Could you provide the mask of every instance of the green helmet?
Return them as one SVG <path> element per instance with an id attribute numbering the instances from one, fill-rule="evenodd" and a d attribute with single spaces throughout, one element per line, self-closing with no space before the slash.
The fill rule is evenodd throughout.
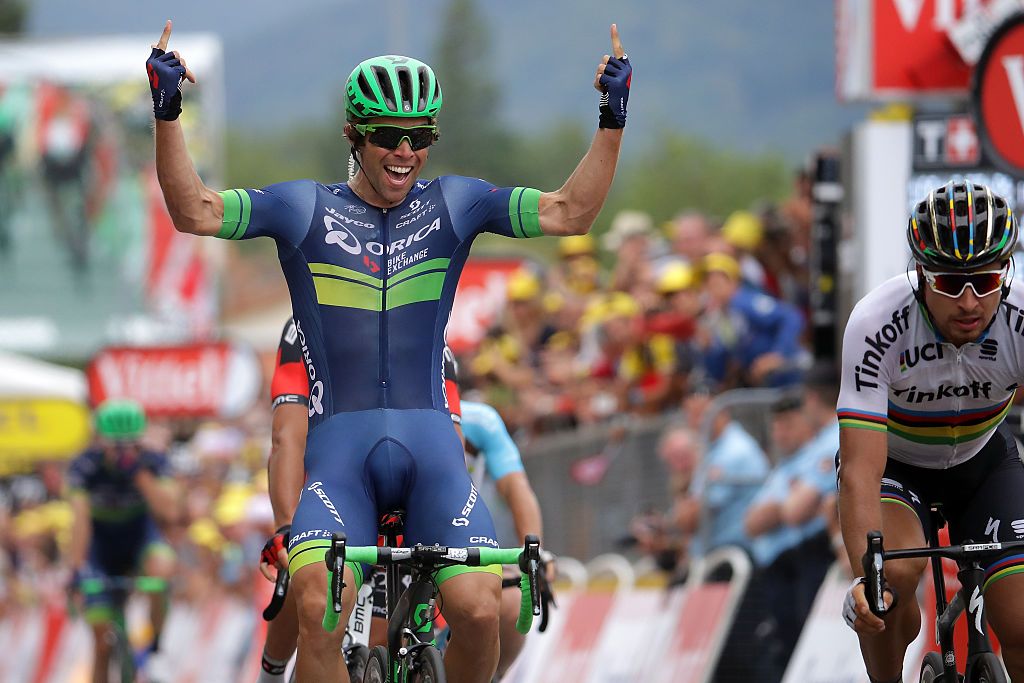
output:
<path id="1" fill-rule="evenodd" d="M 436 117 L 442 105 L 441 89 L 432 69 L 425 63 L 404 56 L 388 55 L 364 60 L 352 72 L 348 79 L 345 98 L 346 114 L 349 121 L 379 117 L 401 117 L 405 118 Z"/>
<path id="2" fill-rule="evenodd" d="M 101 436 L 116 441 L 129 441 L 139 438 L 144 433 L 146 426 L 146 417 L 145 412 L 141 405 L 131 400 L 119 400 L 111 399 L 103 402 L 96 408 L 94 416 L 96 432 Z"/>

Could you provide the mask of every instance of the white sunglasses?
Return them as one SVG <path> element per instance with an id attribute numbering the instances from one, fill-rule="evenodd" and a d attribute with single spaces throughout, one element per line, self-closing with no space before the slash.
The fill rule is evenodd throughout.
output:
<path id="1" fill-rule="evenodd" d="M 922 268 L 926 281 L 933 292 L 953 299 L 961 297 L 969 285 L 979 299 L 1000 291 L 1006 280 L 1008 268 L 1004 267 L 996 270 L 978 271 L 966 273 L 952 272 L 933 272 Z"/>

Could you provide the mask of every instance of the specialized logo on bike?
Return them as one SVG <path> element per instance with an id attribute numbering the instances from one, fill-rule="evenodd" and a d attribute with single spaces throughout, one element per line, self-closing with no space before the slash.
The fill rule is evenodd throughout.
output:
<path id="1" fill-rule="evenodd" d="M 986 635 L 985 631 L 982 626 L 982 619 L 983 615 L 984 601 L 979 587 L 975 586 L 974 591 L 970 599 L 968 607 L 969 613 L 975 614 L 975 628 L 982 636 Z M 966 551 L 967 546 L 964 547 Z"/>
<path id="2" fill-rule="evenodd" d="M 471 489 L 467 500 L 461 512 L 461 517 L 453 518 L 452 525 L 456 527 L 467 527 L 470 523 L 469 516 L 472 512 L 478 498 L 478 493 L 474 485 L 471 482 Z"/>
<path id="3" fill-rule="evenodd" d="M 864 352 L 860 365 L 855 366 L 855 374 L 856 390 L 859 391 L 863 388 L 878 388 L 879 384 L 863 377 L 878 379 L 880 370 L 880 365 L 887 351 L 898 338 L 908 330 L 908 322 L 910 306 L 908 305 L 891 313 L 891 321 L 882 326 L 873 336 L 869 335 L 865 336 L 864 341 L 868 348 Z"/>
<path id="4" fill-rule="evenodd" d="M 943 359 L 943 348 L 941 344 L 937 343 L 928 343 L 921 346 L 901 351 L 899 359 L 901 372 L 905 372 L 910 368 L 914 368 L 920 361 L 933 361 Z"/>
<path id="5" fill-rule="evenodd" d="M 948 399 L 956 397 L 960 398 L 991 399 L 992 381 L 981 382 L 976 380 L 964 385 L 942 384 L 933 391 L 922 391 L 916 385 L 903 389 L 891 389 L 894 395 L 908 403 L 919 403 Z"/>
<path id="6" fill-rule="evenodd" d="M 334 519 L 341 525 L 344 526 L 344 523 L 341 518 L 333 503 L 326 494 L 322 487 L 322 482 L 317 481 L 307 487 L 307 490 L 311 491 L 317 494 Z"/>

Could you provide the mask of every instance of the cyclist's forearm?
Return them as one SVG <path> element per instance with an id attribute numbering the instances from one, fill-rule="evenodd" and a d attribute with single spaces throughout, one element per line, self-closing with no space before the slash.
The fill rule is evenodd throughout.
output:
<path id="1" fill-rule="evenodd" d="M 196 171 L 187 149 L 179 120 L 169 121 L 156 120 L 155 125 L 156 167 L 158 180 L 169 212 L 176 229 L 183 232 L 201 235 L 215 235 L 220 231 L 223 214 L 223 203 L 218 194 L 205 186 Z"/>
<path id="2" fill-rule="evenodd" d="M 880 477 L 876 483 L 855 480 L 856 474 L 844 470 L 844 481 L 838 494 L 840 526 L 850 565 L 854 576 L 863 576 L 861 560 L 866 548 L 866 532 L 881 528 Z"/>
<path id="3" fill-rule="evenodd" d="M 588 232 L 602 207 L 614 177 L 622 139 L 622 130 L 599 129 L 595 134 L 589 150 L 560 189 L 554 192 L 541 194 L 539 216 L 542 231 L 548 235 L 561 235 L 582 234 Z"/>
<path id="4" fill-rule="evenodd" d="M 272 445 L 268 463 L 269 493 L 275 521 L 277 527 L 290 523 L 294 515 L 304 480 L 304 453 L 307 424 L 306 407 L 299 405 L 280 405 L 274 411 L 272 431 Z"/>
<path id="5" fill-rule="evenodd" d="M 881 514 L 880 491 L 887 458 L 887 433 L 864 429 L 843 427 L 840 432 L 840 459 L 838 504 L 841 530 L 848 557 L 854 576 L 862 576 L 861 559 L 866 549 L 866 535 L 868 531 L 881 529 Z"/>
<path id="6" fill-rule="evenodd" d="M 168 478 L 158 478 L 149 471 L 143 470 L 136 475 L 135 482 L 141 491 L 152 514 L 158 519 L 165 522 L 172 522 L 177 521 L 178 513 L 180 509 L 178 503 L 180 497 L 177 492 L 177 488 L 174 482 Z"/>
<path id="7" fill-rule="evenodd" d="M 524 472 L 515 472 L 502 477 L 496 484 L 496 488 L 509 507 L 512 514 L 517 535 L 517 540 L 522 541 L 528 533 L 535 535 L 543 540 L 543 530 L 542 513 L 536 496 Z"/>
<path id="8" fill-rule="evenodd" d="M 73 569 L 79 569 L 84 565 L 91 540 L 91 534 L 92 530 L 88 499 L 84 494 L 73 494 L 71 500 L 73 514 L 71 536 L 68 549 L 68 564 Z"/>

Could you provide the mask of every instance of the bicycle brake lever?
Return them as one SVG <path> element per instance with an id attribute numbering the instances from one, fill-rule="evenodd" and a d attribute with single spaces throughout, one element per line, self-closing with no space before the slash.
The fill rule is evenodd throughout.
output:
<path id="1" fill-rule="evenodd" d="M 880 531 L 870 531 L 867 535 L 867 548 L 862 558 L 862 567 L 864 571 L 865 585 L 865 593 L 869 608 L 876 616 L 883 617 L 893 606 L 885 606 L 884 595 L 886 590 L 893 594 L 895 600 L 895 592 L 887 587 L 884 574 L 884 555 L 883 538 Z"/>

